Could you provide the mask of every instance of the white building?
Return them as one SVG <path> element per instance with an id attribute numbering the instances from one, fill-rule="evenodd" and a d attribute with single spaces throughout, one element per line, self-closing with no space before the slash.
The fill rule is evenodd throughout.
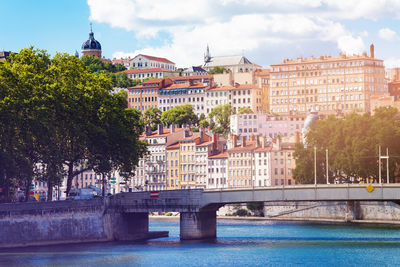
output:
<path id="1" fill-rule="evenodd" d="M 232 56 L 227 56 L 211 57 L 208 46 L 207 45 L 207 50 L 205 55 L 204 58 L 205 64 L 204 62 L 203 68 L 207 71 L 209 71 L 215 67 L 223 67 L 226 69 L 236 73 L 239 72 L 245 72 L 254 71 L 259 68 L 261 68 L 261 66 L 254 64 L 251 62 L 245 57 L 240 55 Z"/>
<path id="2" fill-rule="evenodd" d="M 260 187 L 271 186 L 271 152 L 272 148 L 267 146 L 265 146 L 265 139 L 261 139 L 263 140 L 263 144 L 258 146 L 254 151 L 255 168 L 254 173 L 255 177 L 254 178 L 255 181 L 254 186 L 256 187 Z"/>
<path id="3" fill-rule="evenodd" d="M 158 130 L 153 132 L 147 125 L 145 135 L 142 139 L 148 143 L 148 147 L 149 155 L 143 159 L 143 167 L 136 170 L 135 181 L 135 186 L 137 190 L 166 190 L 167 187 L 166 182 L 166 147 L 176 142 L 183 137 L 184 133 L 183 129 L 163 129 L 163 125 L 158 125 Z"/>
<path id="4" fill-rule="evenodd" d="M 207 175 L 208 177 L 207 182 L 207 186 L 206 184 L 207 189 L 223 188 L 227 188 L 228 186 L 227 181 L 228 183 L 228 153 L 226 152 L 221 152 L 221 153 L 208 157 L 208 171 Z"/>
<path id="5" fill-rule="evenodd" d="M 129 64 L 129 68 L 130 67 L 138 69 L 157 68 L 166 69 L 171 71 L 175 71 L 176 70 L 175 63 L 165 58 L 151 56 L 147 55 L 139 54 L 130 60 Z"/>

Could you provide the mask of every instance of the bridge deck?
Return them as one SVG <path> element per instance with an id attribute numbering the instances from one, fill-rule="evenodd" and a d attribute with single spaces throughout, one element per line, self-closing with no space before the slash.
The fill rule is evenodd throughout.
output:
<path id="1" fill-rule="evenodd" d="M 371 192 L 367 190 L 367 184 L 336 184 L 332 185 L 305 185 L 285 186 L 246 188 L 207 190 L 203 191 L 202 205 L 204 206 L 215 203 L 224 204 L 234 203 L 257 202 L 286 201 L 350 201 L 354 200 L 375 201 L 395 201 L 400 200 L 400 184 L 372 184 L 373 188 Z"/>

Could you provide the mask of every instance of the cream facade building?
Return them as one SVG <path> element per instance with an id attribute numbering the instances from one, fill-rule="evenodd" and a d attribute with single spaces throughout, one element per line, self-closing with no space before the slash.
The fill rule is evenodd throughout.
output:
<path id="1" fill-rule="evenodd" d="M 363 55 L 347 56 L 342 53 L 338 57 L 322 56 L 318 58 L 314 58 L 304 59 L 300 57 L 296 60 L 290 60 L 286 59 L 281 63 L 271 65 L 270 90 L 270 102 L 271 112 L 280 114 L 301 113 L 306 113 L 314 107 L 321 114 L 333 114 L 355 112 L 370 112 L 370 99 L 372 95 L 382 95 L 387 91 L 383 61 L 374 57 L 374 48 L 372 44 L 369 57 L 365 52 Z"/>

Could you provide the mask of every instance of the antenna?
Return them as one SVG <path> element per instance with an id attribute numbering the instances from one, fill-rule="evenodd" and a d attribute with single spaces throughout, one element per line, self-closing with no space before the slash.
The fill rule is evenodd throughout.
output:
<path id="1" fill-rule="evenodd" d="M 90 32 L 92 32 L 92 23 L 90 23 Z"/>

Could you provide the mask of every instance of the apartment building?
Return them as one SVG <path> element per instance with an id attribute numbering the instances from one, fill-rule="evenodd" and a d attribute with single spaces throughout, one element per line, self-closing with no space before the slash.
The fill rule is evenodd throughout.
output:
<path id="1" fill-rule="evenodd" d="M 293 170 L 296 166 L 295 161 L 293 157 L 293 153 L 295 150 L 295 143 L 280 143 L 279 138 L 276 145 L 273 148 L 271 152 L 271 177 L 272 185 L 276 186 L 281 185 L 294 185 L 298 183 L 293 179 L 292 173 L 293 175 Z"/>
<path id="2" fill-rule="evenodd" d="M 180 159 L 180 181 L 181 189 L 191 189 L 196 188 L 196 146 L 200 141 L 200 137 L 197 135 L 190 135 L 189 129 L 185 129 L 185 137 L 178 140 L 180 149 L 179 153 L 181 158 Z"/>
<path id="3" fill-rule="evenodd" d="M 259 143 L 254 151 L 254 167 L 255 165 L 254 174 L 254 186 L 256 187 L 260 187 L 271 186 L 271 153 L 272 147 L 268 146 L 264 138 L 262 140 L 262 144 Z M 259 138 L 257 138 L 257 142 L 260 142 Z"/>
<path id="4" fill-rule="evenodd" d="M 270 95 L 269 97 L 270 89 L 270 69 L 260 69 L 255 72 L 256 82 L 256 84 L 260 87 L 262 91 L 261 96 L 261 105 L 262 111 L 266 112 L 270 112 Z"/>
<path id="5" fill-rule="evenodd" d="M 191 104 L 193 108 L 194 113 L 199 116 L 205 112 L 204 99 L 205 91 L 209 86 L 202 83 L 179 83 L 177 84 L 173 84 L 159 90 L 159 94 L 158 98 L 159 100 L 158 105 L 159 109 L 163 112 L 168 110 L 178 105 Z"/>
<path id="6" fill-rule="evenodd" d="M 138 69 L 152 69 L 159 68 L 174 71 L 176 70 L 175 63 L 165 58 L 151 56 L 147 55 L 140 54 L 129 60 L 129 67 L 135 68 Z"/>
<path id="7" fill-rule="evenodd" d="M 169 129 L 164 129 L 162 124 L 160 124 L 157 131 L 151 131 L 151 126 L 146 126 L 146 130 L 144 134 L 141 138 L 144 141 L 148 143 L 148 148 L 149 154 L 142 161 L 143 167 L 136 170 L 135 181 L 135 186 L 139 190 L 166 190 L 167 184 L 166 149 L 168 146 L 176 142 L 184 136 L 184 129 L 176 129 L 172 127 Z M 143 169 L 143 173 L 139 172 Z"/>
<path id="8" fill-rule="evenodd" d="M 304 123 L 305 115 L 285 115 L 277 116 L 269 114 L 263 113 L 257 114 L 237 114 L 231 115 L 230 120 L 230 125 L 231 133 L 240 136 L 244 136 L 248 138 L 254 135 L 259 136 L 274 138 L 278 136 L 283 136 L 287 137 L 294 136 L 299 133 L 301 133 Z"/>
<path id="9" fill-rule="evenodd" d="M 208 157 L 208 164 L 207 181 L 206 188 L 210 189 L 223 188 L 227 188 L 228 186 L 228 154 L 226 151 L 222 151 L 219 153 Z"/>
<path id="10" fill-rule="evenodd" d="M 306 113 L 313 108 L 323 115 L 353 112 L 370 112 L 370 99 L 371 95 L 383 95 L 387 89 L 385 85 L 385 73 L 383 61 L 374 57 L 374 48 L 371 44 L 369 57 L 366 53 L 362 55 L 347 56 L 342 52 L 338 57 L 322 56 L 316 58 L 312 57 L 308 59 L 304 59 L 300 57 L 296 60 L 285 59 L 282 63 L 270 65 L 272 68 L 270 80 L 270 102 L 271 112 L 280 114 L 301 113 Z"/>
<path id="11" fill-rule="evenodd" d="M 165 78 L 178 75 L 178 73 L 172 70 L 170 70 L 162 68 L 147 68 L 145 69 L 130 69 L 123 71 L 123 72 L 127 74 L 128 78 L 133 79 L 138 79 L 142 81 L 146 79 L 153 78 Z"/>
<path id="12" fill-rule="evenodd" d="M 208 89 L 205 94 L 205 114 L 209 114 L 212 110 L 214 108 L 220 105 L 230 104 L 231 94 L 230 89 L 229 91 L 230 86 L 225 86 L 221 87 L 216 87 Z"/>
<path id="13" fill-rule="evenodd" d="M 242 187 L 250 187 L 254 186 L 254 168 L 253 153 L 256 148 L 256 143 L 253 141 L 246 142 L 246 138 L 242 138 L 240 145 L 238 147 L 236 138 L 233 145 L 234 147 L 227 150 L 228 156 L 228 186 L 233 188 Z"/>
<path id="14" fill-rule="evenodd" d="M 181 189 L 180 180 L 180 149 L 179 142 L 176 142 L 166 147 L 166 152 L 167 182 L 167 190 L 170 190 Z"/>
<path id="15" fill-rule="evenodd" d="M 128 100 L 128 107 L 137 109 L 143 113 L 148 109 L 152 107 L 158 107 L 158 93 L 161 88 L 168 86 L 172 84 L 172 80 L 168 79 L 151 79 L 144 82 L 134 87 L 129 87 L 127 96 Z"/>

